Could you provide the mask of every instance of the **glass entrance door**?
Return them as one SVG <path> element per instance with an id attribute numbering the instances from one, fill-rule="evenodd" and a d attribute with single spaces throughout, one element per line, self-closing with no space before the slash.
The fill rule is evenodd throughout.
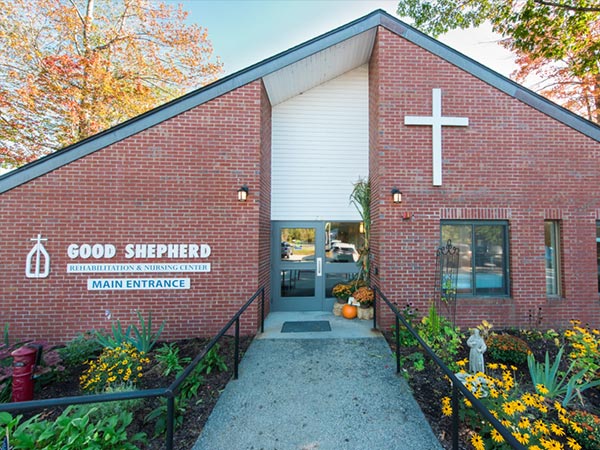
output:
<path id="1" fill-rule="evenodd" d="M 303 222 L 273 222 L 272 233 L 272 276 L 273 284 L 272 289 L 273 301 L 272 310 L 277 311 L 331 310 L 334 300 L 331 293 L 333 286 L 341 282 L 349 282 L 359 269 L 356 264 L 361 238 L 359 222 Z"/>

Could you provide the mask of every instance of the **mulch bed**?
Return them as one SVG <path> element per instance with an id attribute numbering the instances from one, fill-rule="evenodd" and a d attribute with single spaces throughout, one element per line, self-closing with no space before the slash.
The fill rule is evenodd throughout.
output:
<path id="1" fill-rule="evenodd" d="M 416 371 L 409 362 L 401 368 L 414 396 L 432 429 L 446 450 L 452 449 L 452 418 L 443 415 L 441 409 L 441 398 L 451 395 L 451 385 L 439 368 L 430 358 L 426 357 L 426 365 L 424 371 Z M 504 332 L 516 335 L 527 342 L 537 361 L 543 361 L 547 349 L 553 361 L 558 351 L 558 347 L 553 342 L 531 337 L 535 334 L 513 330 L 496 331 L 496 333 Z M 579 408 L 598 414 L 600 413 L 600 388 L 587 389 L 583 394 L 584 405 L 579 405 Z M 517 366 L 517 382 L 522 386 L 530 385 L 529 370 L 526 363 Z M 464 449 L 471 449 L 471 445 L 465 445 L 468 441 L 468 430 L 461 426 L 459 433 L 459 448 Z M 401 347 L 399 351 L 400 355 L 405 357 L 421 350 L 417 347 Z M 384 332 L 385 337 L 393 352 L 396 352 L 396 344 L 391 332 Z M 468 349 L 465 339 L 462 351 L 457 360 L 468 358 Z"/>
<path id="2" fill-rule="evenodd" d="M 208 418 L 218 399 L 221 392 L 233 375 L 234 347 L 234 338 L 230 336 L 224 336 L 220 341 L 219 353 L 227 364 L 228 370 L 221 372 L 214 370 L 208 375 L 202 374 L 205 381 L 196 398 L 191 401 L 185 413 L 183 425 L 176 430 L 174 438 L 174 449 L 189 450 L 197 440 Z M 139 410 L 135 412 L 133 422 L 128 429 L 131 435 L 140 432 L 145 432 L 148 437 L 148 444 L 139 447 L 145 450 L 161 450 L 165 448 L 165 436 L 154 437 L 154 423 L 145 423 L 144 419 L 159 403 L 159 399 L 147 399 Z M 54 382 L 43 387 L 35 393 L 35 399 L 43 399 L 82 395 L 79 385 L 79 377 L 86 367 L 82 366 L 72 370 L 63 381 Z M 167 378 L 163 377 L 156 366 L 150 366 L 145 372 L 139 387 L 141 389 L 151 389 L 167 387 L 174 380 L 174 376 Z M 175 341 L 180 350 L 179 357 L 189 357 L 193 359 L 204 349 L 210 339 L 198 339 Z M 240 360 L 252 341 L 252 337 L 240 337 Z M 40 412 L 45 419 L 50 419 L 60 414 L 62 407 L 50 410 Z M 40 413 L 39 410 L 25 415 L 26 417 Z M 160 347 L 160 342 L 155 349 Z"/>

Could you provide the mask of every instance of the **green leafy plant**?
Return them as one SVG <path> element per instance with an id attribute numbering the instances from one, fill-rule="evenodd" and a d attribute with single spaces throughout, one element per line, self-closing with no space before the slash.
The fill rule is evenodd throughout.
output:
<path id="1" fill-rule="evenodd" d="M 50 421 L 41 419 L 41 415 L 37 415 L 21 423 L 22 416 L 13 417 L 8 413 L 0 411 L 0 439 L 4 438 L 8 432 L 12 448 L 26 450 L 30 449 L 69 450 L 91 449 L 112 450 L 135 450 L 139 448 L 133 443 L 138 442 L 142 443 L 146 441 L 145 434 L 141 433 L 129 436 L 127 432 L 127 427 L 132 421 L 132 413 L 122 410 L 111 416 L 105 417 L 96 415 L 97 407 L 80 406 L 69 406 L 56 420 Z"/>
<path id="2" fill-rule="evenodd" d="M 161 396 L 159 406 L 154 409 L 144 417 L 144 422 L 149 423 L 154 422 L 154 437 L 158 437 L 165 434 L 167 429 L 167 421 L 168 415 L 167 411 L 168 407 L 166 398 L 162 397 Z M 175 429 L 179 428 L 183 423 L 185 412 L 188 406 L 189 402 L 183 399 L 179 396 L 176 396 L 174 402 L 174 423 Z"/>
<path id="3" fill-rule="evenodd" d="M 206 355 L 200 363 L 199 365 L 201 374 L 203 372 L 208 375 L 215 369 L 222 372 L 228 369 L 226 364 L 223 358 L 219 355 L 218 351 L 220 347 L 217 343 Z"/>
<path id="4" fill-rule="evenodd" d="M 148 353 L 153 347 L 162 333 L 162 332 L 167 321 L 163 321 L 156 333 L 152 332 L 152 315 L 150 311 L 147 322 L 145 321 L 139 310 L 136 311 L 141 329 L 134 325 L 129 325 L 124 331 L 119 320 L 111 325 L 111 334 L 105 335 L 99 332 L 96 333 L 96 338 L 101 345 L 106 348 L 115 348 L 124 343 L 129 343 L 135 347 L 140 352 Z"/>
<path id="5" fill-rule="evenodd" d="M 103 348 L 107 348 L 114 349 L 120 346 L 124 343 L 130 342 L 131 325 L 127 327 L 125 331 L 123 331 L 121 324 L 119 320 L 111 324 L 111 334 L 104 334 L 96 330 L 96 339 Z"/>
<path id="6" fill-rule="evenodd" d="M 572 320 L 572 329 L 565 330 L 564 334 L 565 338 L 569 345 L 570 350 L 568 355 L 569 359 L 573 362 L 576 369 L 586 369 L 586 381 L 600 378 L 600 331 L 597 329 L 591 329 L 588 327 L 582 327 L 579 321 Z"/>
<path id="7" fill-rule="evenodd" d="M 93 360 L 88 362 L 88 369 L 80 376 L 80 385 L 84 391 L 93 392 L 103 392 L 106 388 L 115 386 L 136 384 L 143 374 L 144 364 L 148 364 L 150 361 L 143 352 L 139 352 L 130 344 L 124 344 L 114 349 L 109 348 L 105 348 L 99 357 L 97 361 Z"/>
<path id="8" fill-rule="evenodd" d="M 191 400 L 196 397 L 200 388 L 204 383 L 204 378 L 200 373 L 201 369 L 199 364 L 183 382 L 180 386 L 179 393 L 175 398 L 175 428 L 179 427 L 183 422 L 185 412 Z M 159 405 L 144 417 L 145 422 L 149 423 L 154 421 L 154 428 L 155 436 L 160 436 L 166 432 L 167 404 L 167 399 L 161 396 Z"/>
<path id="9" fill-rule="evenodd" d="M 428 345 L 449 367 L 454 368 L 455 362 L 455 357 L 461 349 L 462 345 L 463 336 L 459 328 L 454 326 L 448 319 L 438 314 L 437 310 L 433 302 L 429 307 L 428 315 L 424 317 L 418 326 L 417 330 L 422 338 Z"/>
<path id="10" fill-rule="evenodd" d="M 542 363 L 537 362 L 532 353 L 527 356 L 528 366 L 531 378 L 536 391 L 539 394 L 551 399 L 562 398 L 562 405 L 565 409 L 575 396 L 589 388 L 600 385 L 600 380 L 589 382 L 584 382 L 583 379 L 587 370 L 584 369 L 572 375 L 574 364 L 572 362 L 566 373 L 559 371 L 561 359 L 564 351 L 564 347 L 561 347 L 553 363 L 551 365 L 548 350 L 545 354 L 545 361 Z"/>
<path id="11" fill-rule="evenodd" d="M 508 334 L 491 334 L 486 341 L 487 352 L 494 361 L 507 363 L 510 364 L 524 364 L 527 360 L 527 355 L 531 353 L 531 351 L 527 343 L 518 337 Z"/>
<path id="12" fill-rule="evenodd" d="M 77 335 L 77 337 L 70 341 L 62 348 L 56 349 L 66 367 L 75 368 L 83 364 L 88 360 L 96 358 L 102 350 L 102 347 L 96 338 L 94 332 L 88 332 Z"/>
<path id="13" fill-rule="evenodd" d="M 187 357 L 179 357 L 179 348 L 174 343 L 168 344 L 164 343 L 161 347 L 156 350 L 155 358 L 161 369 L 163 376 L 167 377 L 172 374 L 178 375 L 184 368 L 181 364 L 188 364 L 191 362 L 191 358 Z"/>
<path id="14" fill-rule="evenodd" d="M 399 324 L 399 328 L 397 331 L 395 326 L 392 326 L 392 334 L 394 338 L 394 342 L 396 342 L 396 332 L 399 336 L 399 342 L 401 346 L 410 347 L 417 345 L 417 340 L 407 328 L 401 323 Z M 401 311 L 404 318 L 408 324 L 415 328 L 416 312 L 413 308 L 411 304 L 406 304 L 402 311 Z"/>
<path id="15" fill-rule="evenodd" d="M 371 186 L 369 180 L 359 180 L 354 185 L 353 191 L 350 196 L 350 201 L 356 208 L 362 219 L 364 231 L 363 235 L 364 239 L 363 246 L 358 249 L 359 257 L 357 264 L 360 269 L 356 279 L 365 281 L 368 284 L 370 284 L 370 246 L 369 248 L 371 219 L 370 211 L 371 191 Z"/>

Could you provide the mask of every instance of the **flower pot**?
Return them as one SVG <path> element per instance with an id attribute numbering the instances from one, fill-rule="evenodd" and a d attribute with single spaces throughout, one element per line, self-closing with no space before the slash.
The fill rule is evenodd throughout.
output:
<path id="1" fill-rule="evenodd" d="M 342 305 L 347 303 L 347 298 L 346 300 L 342 298 L 336 298 L 336 302 L 339 304 L 343 304 Z"/>

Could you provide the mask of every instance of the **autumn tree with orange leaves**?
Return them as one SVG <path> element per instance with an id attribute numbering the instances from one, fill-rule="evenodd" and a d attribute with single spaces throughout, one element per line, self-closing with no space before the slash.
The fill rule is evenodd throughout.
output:
<path id="1" fill-rule="evenodd" d="M 502 36 L 501 44 L 514 52 L 519 69 L 512 75 L 519 81 L 540 80 L 534 86 L 540 93 L 587 119 L 600 124 L 600 2 L 595 0 L 400 0 L 397 14 L 413 19 L 416 27 L 436 37 L 452 29 L 461 29 L 480 25 L 486 21 L 490 22 L 494 31 Z"/>
<path id="2" fill-rule="evenodd" d="M 14 168 L 102 131 L 216 79 L 222 70 L 221 61 L 212 58 L 212 47 L 205 29 L 185 23 L 187 13 L 181 8 L 150 0 L 0 0 L 0 126 L 0 167 Z"/>

